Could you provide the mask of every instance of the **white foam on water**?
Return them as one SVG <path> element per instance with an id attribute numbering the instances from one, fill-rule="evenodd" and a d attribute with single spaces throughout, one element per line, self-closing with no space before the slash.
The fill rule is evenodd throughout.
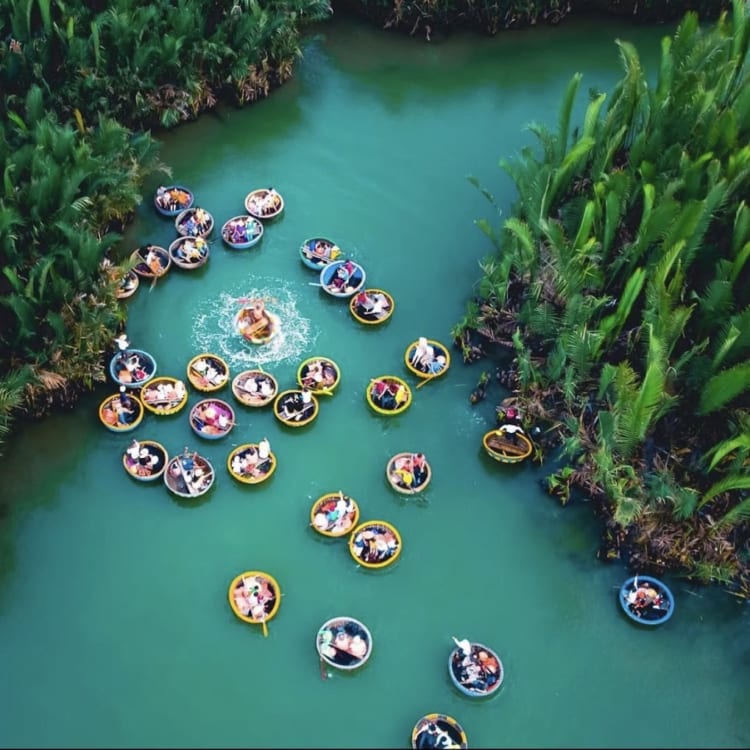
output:
<path id="1" fill-rule="evenodd" d="M 288 360 L 299 360 L 302 354 L 318 339 L 319 330 L 311 331 L 311 321 L 303 317 L 297 307 L 297 288 L 283 279 L 271 277 L 255 277 L 250 287 L 244 282 L 221 292 L 218 298 L 203 300 L 196 311 L 193 327 L 193 336 L 200 350 L 217 354 L 227 361 L 231 370 L 243 370 L 270 363 L 278 363 Z M 269 312 L 275 313 L 281 321 L 280 330 L 267 344 L 255 345 L 248 342 L 237 332 L 234 320 L 245 299 L 264 299 Z"/>

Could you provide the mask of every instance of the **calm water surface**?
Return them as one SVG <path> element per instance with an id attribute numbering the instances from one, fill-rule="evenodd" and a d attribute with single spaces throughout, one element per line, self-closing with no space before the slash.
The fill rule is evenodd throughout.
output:
<path id="1" fill-rule="evenodd" d="M 447 712 L 463 723 L 471 747 L 743 747 L 750 739 L 747 614 L 725 596 L 675 583 L 677 613 L 663 629 L 639 630 L 616 607 L 616 590 L 626 571 L 595 562 L 596 528 L 585 507 L 562 509 L 538 488 L 539 468 L 498 466 L 481 453 L 481 435 L 492 426 L 498 387 L 476 408 L 467 399 L 485 365 L 463 366 L 457 353 L 448 375 L 414 392 L 414 405 L 402 416 L 385 420 L 367 409 L 363 392 L 370 376 L 405 375 L 403 349 L 420 334 L 446 342 L 490 246 L 473 221 L 500 218 L 465 176 L 476 175 L 508 215 L 514 191 L 496 164 L 532 141 L 524 126 L 532 120 L 555 124 L 561 92 L 574 71 L 584 72 L 578 114 L 585 105 L 587 87 L 606 89 L 620 76 L 615 37 L 636 41 L 651 72 L 664 29 L 577 25 L 426 45 L 336 19 L 309 41 L 295 80 L 255 107 L 210 115 L 167 136 L 162 156 L 220 225 L 243 210 L 243 196 L 255 187 L 274 185 L 288 206 L 254 251 L 230 252 L 215 231 L 209 264 L 195 273 L 175 269 L 152 289 L 145 283 L 129 303 L 131 341 L 156 356 L 161 374 L 183 375 L 190 356 L 207 349 L 224 355 L 235 372 L 259 363 L 291 388 L 300 360 L 315 353 L 334 358 L 344 371 L 340 389 L 323 400 L 317 422 L 302 431 L 286 430 L 269 411 L 238 408 L 238 426 L 222 441 L 203 442 L 190 431 L 186 411 L 169 419 L 147 415 L 134 435 L 161 441 L 174 453 L 189 444 L 213 460 L 219 478 L 204 503 L 182 505 L 163 488 L 132 482 L 119 461 L 130 436 L 111 435 L 97 422 L 96 406 L 114 388 L 105 386 L 73 412 L 22 430 L 1 462 L 4 517 L 0 550 L 0 741 L 4 746 L 125 747 L 408 747 L 412 725 L 426 712 Z M 341 301 L 324 296 L 296 253 L 303 238 L 329 235 L 365 266 L 369 283 L 389 290 L 397 301 L 395 316 L 382 329 L 357 326 Z M 343 541 L 318 537 L 307 524 L 313 499 L 340 488 L 359 501 L 363 519 L 388 519 L 403 535 L 403 554 L 394 566 L 377 572 L 357 567 Z M 445 668 L 453 635 L 485 642 L 500 652 L 507 678 L 499 696 L 481 705 L 454 690 Z M 374 635 L 374 655 L 360 673 L 323 677 L 313 643 L 320 624 L 339 613 L 361 618 Z M 284 600 L 267 636 L 232 615 L 226 589 L 235 574 L 250 569 L 268 570 L 281 584 Z M 265 295 L 283 319 L 284 334 L 266 348 L 245 348 L 228 326 L 240 296 Z M 257 487 L 238 486 L 224 466 L 233 445 L 268 437 L 280 465 L 270 482 Z M 403 450 L 425 452 L 435 472 L 425 498 L 405 501 L 385 484 L 387 458 Z M 146 240 L 166 246 L 176 237 L 172 223 L 155 215 L 148 196 L 123 245 L 126 251 Z"/>

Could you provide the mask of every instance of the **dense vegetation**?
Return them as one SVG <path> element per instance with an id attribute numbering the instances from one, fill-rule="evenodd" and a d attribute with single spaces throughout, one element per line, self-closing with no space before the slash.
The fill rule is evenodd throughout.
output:
<path id="1" fill-rule="evenodd" d="M 78 391 L 104 379 L 102 360 L 124 315 L 115 295 L 111 253 L 120 238 L 118 234 L 140 201 L 143 182 L 156 171 L 169 172 L 157 159 L 157 145 L 147 128 L 170 127 L 214 106 L 220 98 L 240 105 L 268 94 L 272 87 L 288 79 L 299 50 L 301 23 L 325 18 L 331 9 L 323 0 L 267 1 L 158 0 L 145 4 L 129 0 L 84 3 L 79 0 L 0 0 L 0 10 L 8 35 L 0 47 L 0 79 L 3 115 L 0 125 L 0 385 L 0 446 L 16 413 L 43 414 L 49 407 L 73 401 Z"/>
<path id="2" fill-rule="evenodd" d="M 714 18 L 731 4 L 731 0 L 340 0 L 335 4 L 345 6 L 388 29 L 398 30 L 430 39 L 436 30 L 450 30 L 460 27 L 470 28 L 494 35 L 501 30 L 515 29 L 542 23 L 557 24 L 567 17 L 592 12 L 604 12 L 629 16 L 648 23 L 663 22 L 680 18 L 688 11 L 695 11 L 703 18 Z"/>
<path id="3" fill-rule="evenodd" d="M 744 1 L 734 0 L 732 14 L 723 14 L 715 26 L 701 31 L 696 14 L 687 14 L 674 35 L 663 40 L 657 81 L 649 86 L 634 46 L 617 42 L 625 74 L 610 94 L 592 91 L 581 125 L 571 127 L 571 111 L 581 80 L 574 76 L 564 94 L 556 131 L 532 124 L 540 148 L 526 150 L 518 160 L 500 162 L 518 187 L 515 213 L 498 228 L 479 222 L 498 250 L 485 260 L 477 295 L 453 333 L 468 360 L 471 346 L 508 353 L 499 373 L 529 422 L 543 427 L 542 444 L 561 447 L 562 462 L 547 479 L 548 490 L 566 503 L 573 496 L 587 497 L 606 520 L 607 557 L 626 554 L 641 571 L 672 569 L 696 580 L 721 582 L 742 598 L 750 597 L 750 206 L 750 84 L 747 66 L 750 25 Z"/>

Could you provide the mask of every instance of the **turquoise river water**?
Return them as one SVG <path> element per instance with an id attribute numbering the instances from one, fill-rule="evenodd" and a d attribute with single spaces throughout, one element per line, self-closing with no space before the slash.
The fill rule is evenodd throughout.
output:
<path id="1" fill-rule="evenodd" d="M 108 433 L 97 420 L 97 406 L 112 384 L 87 397 L 76 410 L 21 429 L 2 459 L 2 535 L 0 539 L 0 744 L 11 747 L 408 747 L 412 726 L 425 712 L 448 712 L 464 726 L 470 747 L 744 747 L 750 739 L 748 614 L 725 594 L 671 581 L 677 600 L 675 615 L 663 628 L 644 629 L 626 619 L 615 602 L 625 567 L 596 562 L 597 528 L 585 504 L 563 508 L 539 488 L 544 467 L 496 465 L 481 450 L 481 437 L 494 423 L 494 404 L 505 395 L 495 383 L 477 407 L 468 398 L 487 362 L 466 366 L 455 349 L 449 373 L 414 392 L 414 405 L 398 417 L 379 417 L 365 405 L 364 388 L 372 376 L 395 373 L 416 385 L 403 364 L 404 348 L 421 334 L 447 343 L 491 245 L 473 222 L 503 220 L 466 177 L 476 175 L 508 216 L 515 192 L 496 163 L 533 141 L 525 127 L 531 120 L 555 125 L 562 89 L 576 70 L 584 74 L 576 115 L 583 113 L 588 88 L 608 89 L 621 75 L 614 38 L 632 39 L 653 73 L 663 29 L 633 28 L 604 20 L 505 34 L 493 39 L 463 35 L 429 45 L 336 18 L 308 38 L 295 78 L 263 102 L 240 111 L 224 109 L 165 136 L 162 158 L 217 221 L 209 263 L 193 274 L 174 268 L 154 287 L 144 283 L 128 304 L 130 341 L 156 356 L 160 374 L 184 375 L 189 358 L 204 350 L 223 355 L 235 373 L 258 363 L 291 388 L 300 360 L 318 353 L 338 361 L 344 375 L 335 396 L 322 398 L 318 420 L 300 431 L 283 427 L 270 412 L 237 406 L 237 425 L 225 439 L 207 443 L 191 433 L 186 410 L 168 419 L 149 415 L 131 436 Z M 369 284 L 389 290 L 397 300 L 394 317 L 383 327 L 365 328 L 351 319 L 345 303 L 323 294 L 296 253 L 303 238 L 328 235 L 365 267 Z M 341 489 L 359 501 L 363 519 L 385 519 L 403 536 L 403 552 L 394 566 L 372 572 L 356 565 L 343 539 L 324 539 L 309 527 L 309 508 L 317 496 Z M 120 455 L 132 436 L 159 440 L 173 453 L 188 445 L 212 459 L 219 477 L 204 502 L 180 503 L 163 486 L 135 483 L 123 470 Z M 446 669 L 453 635 L 490 644 L 502 658 L 507 675 L 499 695 L 481 704 L 453 688 Z M 374 638 L 373 656 L 360 672 L 323 675 L 314 644 L 319 625 L 340 613 L 365 621 Z M 284 196 L 287 210 L 252 251 L 229 251 L 219 240 L 218 226 L 242 210 L 247 191 L 273 184 Z M 234 575 L 253 568 L 268 571 L 279 581 L 284 596 L 267 636 L 234 617 L 226 590 Z M 245 346 L 230 328 L 238 296 L 265 295 L 282 318 L 283 334 L 265 347 Z M 255 488 L 237 484 L 225 470 L 231 447 L 268 436 L 279 466 L 271 480 Z M 433 481 L 423 497 L 405 499 L 386 484 L 387 458 L 400 451 L 423 451 L 433 466 Z M 147 241 L 166 246 L 176 237 L 172 223 L 155 213 L 149 191 L 123 244 L 126 250 Z"/>

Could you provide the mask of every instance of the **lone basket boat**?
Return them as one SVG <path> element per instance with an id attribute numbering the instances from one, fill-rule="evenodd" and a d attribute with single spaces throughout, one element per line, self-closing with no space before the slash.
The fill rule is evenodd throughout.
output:
<path id="1" fill-rule="evenodd" d="M 212 232 L 214 225 L 214 218 L 209 212 L 202 208 L 198 207 L 191 207 L 179 213 L 175 219 L 175 228 L 179 235 L 186 236 L 205 238 Z"/>
<path id="2" fill-rule="evenodd" d="M 442 748 L 463 749 L 468 748 L 468 742 L 466 734 L 462 727 L 453 717 L 444 714 L 432 713 L 421 717 L 413 728 L 411 736 L 411 745 L 412 749 L 429 748 Z"/>
<path id="3" fill-rule="evenodd" d="M 320 285 L 323 290 L 334 297 L 347 298 L 357 293 L 365 285 L 366 275 L 362 266 L 351 260 L 334 261 L 323 267 L 320 273 Z"/>
<path id="4" fill-rule="evenodd" d="M 156 191 L 154 197 L 154 204 L 157 212 L 164 216 L 172 217 L 193 206 L 194 198 L 193 192 L 181 185 L 173 185 L 168 187 L 160 186 Z"/>
<path id="5" fill-rule="evenodd" d="M 674 609 L 674 597 L 668 586 L 658 579 L 650 576 L 637 575 L 627 579 L 622 585 L 619 591 L 619 602 L 625 614 L 637 623 L 648 626 L 655 626 L 663 624 L 672 616 Z"/>
<path id="6" fill-rule="evenodd" d="M 245 484 L 259 484 L 270 478 L 276 469 L 277 463 L 275 454 L 269 450 L 266 455 L 261 444 L 253 443 L 248 443 L 239 446 L 231 451 L 227 459 L 227 469 L 232 477 Z"/>
<path id="7" fill-rule="evenodd" d="M 207 392 L 213 392 L 219 390 L 227 384 L 230 374 L 229 366 L 224 359 L 215 354 L 204 352 L 192 358 L 189 362 L 187 368 L 187 377 L 193 387 L 200 391 Z"/>
<path id="8" fill-rule="evenodd" d="M 272 187 L 270 188 L 261 188 L 254 190 L 247 194 L 244 203 L 247 213 L 252 217 L 266 221 L 273 219 L 280 215 L 284 209 L 284 198 Z"/>
<path id="9" fill-rule="evenodd" d="M 502 684 L 504 677 L 504 671 L 502 663 L 497 653 L 484 644 L 453 638 L 456 647 L 451 651 L 448 661 L 448 668 L 451 680 L 458 690 L 471 698 L 481 698 L 496 694 Z"/>
<path id="10" fill-rule="evenodd" d="M 381 289 L 368 288 L 351 297 L 349 305 L 350 311 L 355 320 L 363 324 L 372 326 L 382 324 L 391 317 L 395 309 L 395 303 L 393 297 L 387 292 Z"/>
<path id="11" fill-rule="evenodd" d="M 131 297 L 138 289 L 140 281 L 139 277 L 134 270 L 130 270 L 123 274 L 120 280 L 119 285 L 115 294 L 117 299 L 125 299 Z"/>
<path id="12" fill-rule="evenodd" d="M 397 492 L 408 495 L 419 493 L 426 489 L 432 479 L 432 470 L 423 453 L 410 453 L 404 452 L 395 455 L 389 461 L 386 467 L 386 476 L 389 483 Z"/>
<path id="13" fill-rule="evenodd" d="M 109 367 L 110 375 L 116 384 L 130 388 L 142 386 L 153 378 L 156 373 L 156 361 L 151 354 L 139 349 L 125 348 L 114 354 L 110 361 Z"/>
<path id="14" fill-rule="evenodd" d="M 160 416 L 172 415 L 180 411 L 188 402 L 188 393 L 183 381 L 170 376 L 162 376 L 154 378 L 141 388 L 140 398 L 145 408 L 149 411 Z"/>
<path id="15" fill-rule="evenodd" d="M 241 308 L 235 317 L 234 326 L 247 342 L 257 345 L 267 344 L 279 333 L 281 325 L 279 316 L 267 310 L 262 300 L 255 300 L 252 305 Z"/>
<path id="16" fill-rule="evenodd" d="M 299 427 L 309 424 L 317 417 L 319 409 L 319 402 L 311 392 L 305 390 L 289 389 L 278 394 L 274 402 L 274 414 L 281 422 L 291 427 Z"/>
<path id="17" fill-rule="evenodd" d="M 189 418 L 191 428 L 200 437 L 211 440 L 220 439 L 229 433 L 235 424 L 235 412 L 231 405 L 221 399 L 209 398 L 198 402 L 191 408 Z"/>
<path id="18" fill-rule="evenodd" d="M 297 381 L 302 388 L 306 388 L 314 395 L 332 394 L 340 382 L 341 374 L 338 364 L 329 358 L 317 357 L 310 357 L 301 363 L 297 372 Z"/>
<path id="19" fill-rule="evenodd" d="M 303 264 L 308 267 L 319 272 L 323 267 L 339 258 L 341 254 L 341 250 L 336 243 L 329 239 L 324 237 L 313 237 L 305 240 L 300 247 L 300 257 Z"/>
<path id="20" fill-rule="evenodd" d="M 148 244 L 135 249 L 131 254 L 131 259 L 135 264 L 133 268 L 134 273 L 141 277 L 150 279 L 161 278 L 166 274 L 171 266 L 171 258 L 168 250 L 160 246 Z"/>
<path id="21" fill-rule="evenodd" d="M 357 523 L 359 516 L 359 507 L 354 499 L 340 491 L 333 493 L 326 493 L 313 503 L 310 514 L 311 526 L 320 534 L 330 537 L 340 537 L 348 534 Z"/>
<path id="22" fill-rule="evenodd" d="M 180 497 L 193 499 L 207 493 L 215 481 L 215 473 L 212 465 L 209 460 L 196 452 L 192 452 L 186 447 L 182 453 L 175 456 L 169 460 L 164 476 L 164 481 L 168 490 Z"/>
<path id="23" fill-rule="evenodd" d="M 260 571 L 246 571 L 233 579 L 229 587 L 228 596 L 230 605 L 236 616 L 244 622 L 251 624 L 262 624 L 264 635 L 268 635 L 266 623 L 272 619 L 278 611 L 281 601 L 282 592 L 278 583 L 270 574 Z"/>
<path id="24" fill-rule="evenodd" d="M 137 397 L 126 392 L 123 386 L 121 392 L 109 396 L 102 401 L 98 411 L 100 420 L 105 427 L 113 432 L 128 432 L 136 428 L 142 421 L 144 414 L 143 404 Z"/>
<path id="25" fill-rule="evenodd" d="M 207 241 L 201 237 L 186 236 L 178 238 L 171 243 L 169 247 L 169 253 L 173 263 L 177 266 L 186 270 L 192 270 L 201 267 L 208 261 L 210 252 L 209 245 Z"/>
<path id="26" fill-rule="evenodd" d="M 272 402 L 278 392 L 278 381 L 274 376 L 260 369 L 241 371 L 232 382 L 232 391 L 236 399 L 243 405 L 253 407 L 262 407 Z"/>
<path id="27" fill-rule="evenodd" d="M 339 616 L 327 620 L 318 631 L 316 638 L 316 646 L 320 659 L 334 668 L 346 671 L 351 671 L 362 667 L 368 660 L 372 652 L 372 637 L 370 631 L 361 621 L 349 616 Z"/>
<path id="28" fill-rule="evenodd" d="M 259 243 L 263 235 L 264 227 L 260 221 L 252 216 L 240 215 L 230 219 L 222 225 L 221 235 L 224 243 L 233 249 L 247 249 Z"/>
<path id="29" fill-rule="evenodd" d="M 412 399 L 411 390 L 404 380 L 396 376 L 390 375 L 384 375 L 371 379 L 365 393 L 367 402 L 373 410 L 380 414 L 391 416 L 403 412 L 411 405 Z"/>
<path id="30" fill-rule="evenodd" d="M 490 457 L 497 461 L 504 463 L 518 463 L 531 456 L 533 449 L 533 444 L 520 425 L 510 423 L 501 425 L 498 429 L 487 432 L 483 437 L 483 446 Z"/>
<path id="31" fill-rule="evenodd" d="M 123 453 L 123 465 L 127 473 L 136 480 L 144 482 L 153 481 L 161 477 L 167 467 L 168 455 L 166 448 L 160 443 L 152 440 L 143 440 L 139 441 L 134 439 Z"/>
<path id="32" fill-rule="evenodd" d="M 435 340 L 420 337 L 406 348 L 404 355 L 404 360 L 407 368 L 419 378 L 428 379 L 433 379 L 445 374 L 450 365 L 450 353 L 447 347 Z"/>
<path id="33" fill-rule="evenodd" d="M 377 520 L 363 523 L 356 527 L 352 533 L 349 542 L 349 550 L 352 557 L 361 565 L 368 568 L 382 568 L 395 562 L 400 554 L 402 546 L 401 536 L 395 527 L 388 522 Z"/>

